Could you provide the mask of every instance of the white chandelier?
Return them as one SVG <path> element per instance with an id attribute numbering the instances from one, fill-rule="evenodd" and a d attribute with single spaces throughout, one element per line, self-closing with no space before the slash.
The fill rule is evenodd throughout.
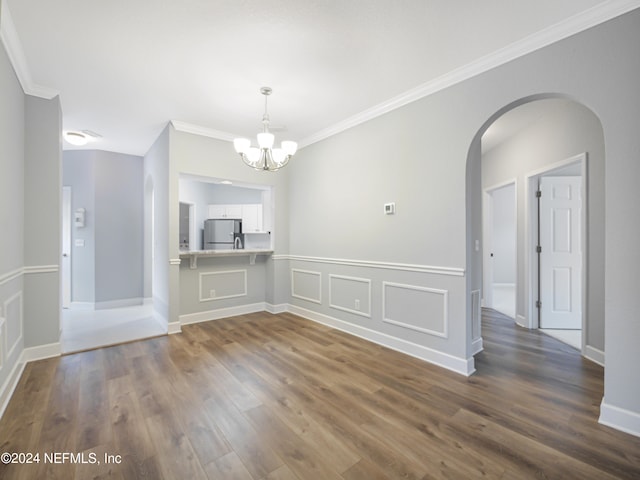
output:
<path id="1" fill-rule="evenodd" d="M 281 148 L 272 148 L 274 143 L 274 135 L 269 132 L 269 118 L 267 108 L 267 98 L 272 92 L 271 87 L 263 87 L 259 90 L 265 97 L 265 109 L 262 121 L 263 127 L 263 132 L 257 134 L 258 147 L 252 147 L 250 139 L 244 138 L 238 138 L 234 139 L 234 146 L 236 151 L 241 157 L 245 164 L 257 170 L 276 171 L 285 166 L 297 150 L 297 143 L 293 141 L 282 141 Z"/>

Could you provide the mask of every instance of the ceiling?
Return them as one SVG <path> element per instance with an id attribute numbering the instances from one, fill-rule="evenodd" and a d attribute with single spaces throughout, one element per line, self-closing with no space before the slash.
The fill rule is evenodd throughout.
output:
<path id="1" fill-rule="evenodd" d="M 469 76 L 631 9 L 629 0 L 539 0 L 535 1 L 483 0 L 197 0 L 2 0 L 3 43 L 11 45 L 14 67 L 21 63 L 24 90 L 44 96 L 60 93 L 64 129 L 94 131 L 103 137 L 85 147 L 143 156 L 169 121 L 180 127 L 227 139 L 237 135 L 254 137 L 260 127 L 264 101 L 258 89 L 266 85 L 274 88 L 268 104 L 272 125 L 282 127 L 276 134 L 277 139 L 292 139 L 307 144 L 452 83 L 463 74 Z"/>

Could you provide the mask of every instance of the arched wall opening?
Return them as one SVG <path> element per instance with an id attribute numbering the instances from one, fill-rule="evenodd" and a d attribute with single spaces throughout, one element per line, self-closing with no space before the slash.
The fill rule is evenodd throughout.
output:
<path id="1" fill-rule="evenodd" d="M 588 107 L 565 95 L 555 94 L 542 94 L 522 98 L 501 108 L 484 123 L 475 136 L 468 153 L 466 186 L 467 200 L 467 251 L 472 252 L 482 251 L 482 232 L 483 224 L 482 197 L 488 188 L 512 181 L 516 183 L 517 199 L 516 310 L 515 321 L 525 328 L 538 328 L 536 301 L 539 299 L 536 257 L 531 252 L 536 248 L 534 215 L 537 211 L 534 185 L 541 176 L 558 172 L 570 165 L 582 176 L 586 198 L 583 215 L 581 292 L 582 350 L 584 356 L 604 365 L 604 262 L 605 152 L 603 128 L 599 118 Z M 467 298 L 473 299 L 469 308 L 472 353 L 477 353 L 482 347 L 480 324 L 480 304 L 486 284 L 483 280 L 484 265 L 488 256 L 476 254 L 467 256 Z"/>

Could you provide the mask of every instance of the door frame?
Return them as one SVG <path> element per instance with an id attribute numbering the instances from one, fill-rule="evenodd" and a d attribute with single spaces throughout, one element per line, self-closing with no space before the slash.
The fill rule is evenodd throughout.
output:
<path id="1" fill-rule="evenodd" d="M 65 309 L 70 308 L 72 299 L 72 186 L 62 186 L 61 209 L 61 250 L 60 254 L 61 287 L 61 308 Z"/>
<path id="2" fill-rule="evenodd" d="M 588 171 L 587 167 L 588 159 L 587 152 L 579 154 L 528 173 L 525 176 L 525 253 L 525 300 L 527 307 L 526 311 L 527 315 L 526 326 L 531 329 L 539 329 L 538 312 L 535 301 L 539 298 L 538 279 L 539 273 L 536 248 L 538 241 L 538 203 L 535 194 L 538 188 L 539 178 L 543 176 L 548 176 L 559 170 L 572 165 L 579 164 L 581 172 L 582 203 L 580 219 L 581 225 L 582 273 L 581 277 L 582 301 L 582 352 L 584 352 L 586 341 L 586 319 L 587 307 L 586 303 L 587 297 L 586 293 L 588 252 L 587 248 L 588 188 Z"/>
<path id="3" fill-rule="evenodd" d="M 482 209 L 483 257 L 483 291 L 482 300 L 483 306 L 493 308 L 493 263 L 491 260 L 491 255 L 493 248 L 493 191 L 513 185 L 514 186 L 515 224 L 515 239 L 514 237 L 516 255 L 514 259 L 516 299 L 515 300 L 515 310 L 517 318 L 518 265 L 517 243 L 518 207 L 518 189 L 517 178 L 512 178 L 483 189 Z"/>

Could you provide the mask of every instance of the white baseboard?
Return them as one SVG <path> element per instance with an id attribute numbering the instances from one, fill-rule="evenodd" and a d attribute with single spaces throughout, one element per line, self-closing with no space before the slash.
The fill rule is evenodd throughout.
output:
<path id="1" fill-rule="evenodd" d="M 603 367 L 605 366 L 605 352 L 602 351 L 592 346 L 586 345 L 584 351 L 584 357 L 594 362 Z"/>
<path id="2" fill-rule="evenodd" d="M 133 306 L 138 306 L 143 305 L 144 299 L 141 297 L 135 297 L 133 298 L 129 298 L 98 302 L 95 302 L 95 309 L 98 310 L 108 309 L 121 308 Z"/>
<path id="3" fill-rule="evenodd" d="M 15 364 L 10 374 L 0 389 L 0 418 L 3 416 L 7 406 L 16 388 L 24 370 L 26 363 L 19 359 Z"/>
<path id="4" fill-rule="evenodd" d="M 474 355 L 482 351 L 483 351 L 483 340 L 484 339 L 480 338 L 475 340 L 472 343 L 472 355 Z"/>
<path id="5" fill-rule="evenodd" d="M 274 314 L 283 313 L 288 311 L 288 304 L 277 304 L 277 305 L 266 303 L 265 306 L 265 310 L 270 313 Z"/>
<path id="6" fill-rule="evenodd" d="M 62 351 L 60 342 L 55 342 L 57 343 L 53 343 L 34 347 L 25 348 L 22 353 L 21 357 L 21 361 L 25 363 L 33 361 L 40 360 L 53 357 L 60 356 Z"/>
<path id="7" fill-rule="evenodd" d="M 287 310 L 292 313 L 308 319 L 337 329 L 372 342 L 420 359 L 463 375 L 468 376 L 475 372 L 474 361 L 473 357 L 467 359 L 461 358 L 406 341 L 392 336 L 356 325 L 322 314 L 293 305 L 289 304 Z"/>
<path id="8" fill-rule="evenodd" d="M 515 323 L 524 328 L 529 328 L 529 326 L 527 320 L 524 316 L 517 314 L 516 313 Z"/>
<path id="9" fill-rule="evenodd" d="M 640 437 L 640 414 L 635 412 L 611 405 L 607 403 L 604 397 L 601 404 L 599 423 L 632 435 Z"/>
<path id="10" fill-rule="evenodd" d="M 23 349 L 9 376 L 0 389 L 0 418 L 4 413 L 6 408 L 18 384 L 27 363 L 33 361 L 40 360 L 61 355 L 61 343 L 53 343 L 45 345 Z"/>
<path id="11" fill-rule="evenodd" d="M 94 310 L 96 305 L 92 302 L 74 302 L 76 301 L 69 303 L 69 309 L 74 310 Z"/>
<path id="12" fill-rule="evenodd" d="M 268 310 L 264 302 L 260 302 L 258 303 L 250 304 L 224 308 L 189 314 L 180 315 L 180 324 L 185 325 L 235 316 L 264 311 Z"/>
<path id="13" fill-rule="evenodd" d="M 167 334 L 171 335 L 172 334 L 181 333 L 181 324 L 178 320 L 177 322 L 172 322 L 168 323 L 168 327 Z"/>

